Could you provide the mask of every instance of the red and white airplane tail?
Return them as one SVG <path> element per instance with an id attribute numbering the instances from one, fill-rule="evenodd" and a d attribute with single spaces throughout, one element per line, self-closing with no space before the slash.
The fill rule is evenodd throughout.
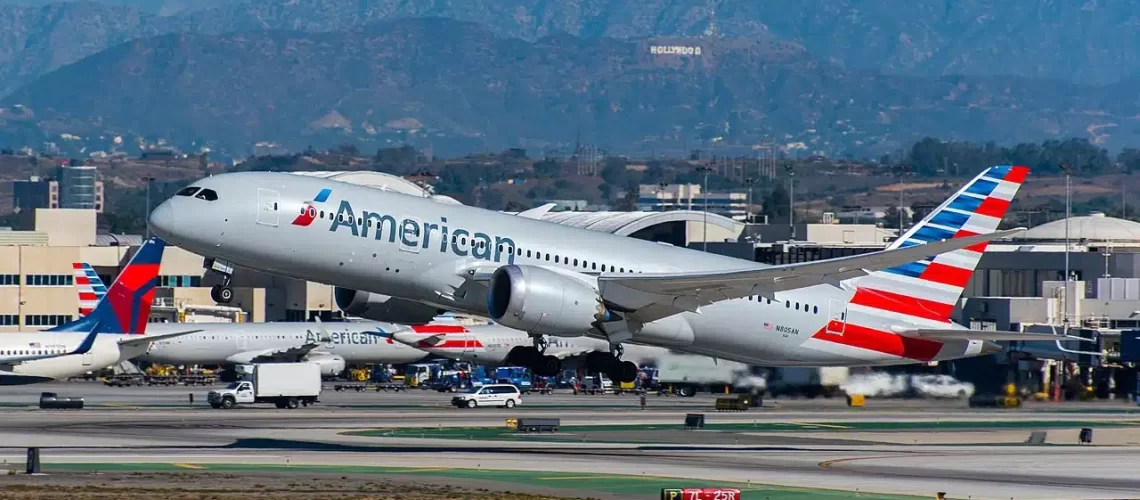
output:
<path id="1" fill-rule="evenodd" d="M 857 290 L 851 301 L 852 306 L 882 311 L 894 315 L 907 316 L 906 320 L 936 323 L 949 323 L 951 314 L 976 268 L 987 243 L 980 244 L 907 264 L 874 272 L 851 281 Z M 890 245 L 889 249 L 904 248 L 949 239 L 992 233 L 996 231 L 1013 198 L 1029 172 L 1027 166 L 990 166 Z"/>

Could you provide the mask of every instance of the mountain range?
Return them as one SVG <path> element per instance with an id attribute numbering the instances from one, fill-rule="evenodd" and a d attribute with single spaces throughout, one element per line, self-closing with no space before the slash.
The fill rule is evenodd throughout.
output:
<path id="1" fill-rule="evenodd" d="M 566 145 L 583 128 L 618 150 L 694 147 L 716 137 L 740 144 L 769 139 L 827 152 L 879 150 L 899 147 L 920 136 L 1009 142 L 1078 135 L 1111 146 L 1134 140 L 1137 101 L 1131 77 L 1140 67 L 1140 8 L 1105 0 L 1014 2 L 983 0 L 806 0 L 791 3 L 706 0 L 215 0 L 202 4 L 176 0 L 144 4 L 133 0 L 48 4 L 40 0 L 0 0 L 0 87 L 0 141 L 18 145 L 67 134 L 89 137 L 124 133 L 242 151 L 261 141 L 294 147 L 346 140 L 382 144 L 415 140 L 457 150 L 518 146 Z M 707 49 L 700 57 L 649 56 L 650 44 L 699 45 Z"/>

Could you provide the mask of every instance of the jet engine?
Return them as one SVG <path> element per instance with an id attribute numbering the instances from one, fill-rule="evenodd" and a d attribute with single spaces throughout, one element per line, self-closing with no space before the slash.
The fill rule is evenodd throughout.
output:
<path id="1" fill-rule="evenodd" d="M 342 373 L 346 367 L 346 362 L 344 358 L 338 355 L 326 353 L 311 353 L 306 357 L 305 361 L 318 364 L 320 368 L 321 377 L 334 377 Z"/>
<path id="2" fill-rule="evenodd" d="M 437 308 L 414 301 L 373 293 L 337 287 L 334 290 L 334 302 L 345 314 L 375 321 L 414 325 L 430 323 L 437 315 L 443 313 Z"/>
<path id="3" fill-rule="evenodd" d="M 595 285 L 583 280 L 541 267 L 512 264 L 500 267 L 493 274 L 490 282 L 488 298 L 488 313 L 493 320 L 502 325 L 532 333 L 565 336 L 581 336 L 591 329 L 596 321 L 607 321 L 615 318 L 602 303 Z"/>

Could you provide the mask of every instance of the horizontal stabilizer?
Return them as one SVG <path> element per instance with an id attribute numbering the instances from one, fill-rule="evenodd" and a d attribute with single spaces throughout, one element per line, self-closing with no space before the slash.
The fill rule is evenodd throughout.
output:
<path id="1" fill-rule="evenodd" d="M 1093 341 L 1082 337 L 1041 333 L 1005 331 L 979 330 L 935 329 L 908 329 L 895 332 L 902 336 L 935 340 L 965 340 L 988 341 L 1049 341 L 1068 340 Z"/>
<path id="2" fill-rule="evenodd" d="M 195 330 L 191 330 L 171 333 L 142 335 L 126 337 L 119 339 L 118 343 L 123 346 L 133 346 L 156 341 L 165 340 L 191 334 L 201 332 L 202 328 Z"/>

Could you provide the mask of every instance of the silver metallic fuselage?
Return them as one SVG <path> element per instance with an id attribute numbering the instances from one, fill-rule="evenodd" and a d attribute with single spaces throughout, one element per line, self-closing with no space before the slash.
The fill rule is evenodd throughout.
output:
<path id="1" fill-rule="evenodd" d="M 175 196 L 157 207 L 149 219 L 151 230 L 169 242 L 205 256 L 227 260 L 240 266 L 295 278 L 430 303 L 444 309 L 486 315 L 486 287 L 465 277 L 469 271 L 488 271 L 509 263 L 552 267 L 584 273 L 599 273 L 598 266 L 636 272 L 681 272 L 764 268 L 764 264 L 460 205 L 444 204 L 429 199 L 324 179 L 280 173 L 245 172 L 212 176 L 193 184 L 217 191 L 217 201 Z M 900 364 L 974 356 L 969 341 L 926 342 L 917 352 L 908 341 L 891 337 L 874 340 L 888 345 L 869 348 L 811 338 L 828 326 L 829 317 L 849 301 L 854 291 L 823 284 L 776 294 L 776 300 L 754 299 L 726 300 L 702 307 L 699 313 L 683 313 L 650 323 L 634 335 L 634 342 L 749 363 L 773 366 L 855 366 Z M 889 331 L 890 326 L 908 326 L 907 317 L 887 318 L 854 310 L 847 312 L 844 320 Z M 352 214 L 354 225 L 337 219 L 337 214 Z M 324 201 L 315 201 L 325 189 L 332 189 Z M 470 244 L 476 239 L 488 243 L 482 248 Z M 546 260 L 555 254 L 560 262 Z"/>

